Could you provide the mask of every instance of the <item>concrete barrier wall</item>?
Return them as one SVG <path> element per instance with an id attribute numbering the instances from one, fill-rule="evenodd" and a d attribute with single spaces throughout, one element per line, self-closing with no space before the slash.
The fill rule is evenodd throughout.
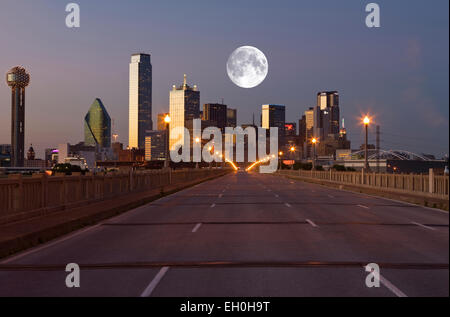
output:
<path id="1" fill-rule="evenodd" d="M 424 196 L 445 199 L 449 199 L 449 176 L 436 176 L 431 168 L 428 175 L 400 174 L 388 174 L 356 172 L 319 171 L 291 170 L 282 170 L 278 172 L 279 174 L 298 177 L 308 179 L 316 179 L 340 184 L 359 185 L 376 189 L 390 189 L 410 194 L 423 194 Z"/>
<path id="2" fill-rule="evenodd" d="M 24 214 L 31 215 L 30 211 L 43 211 L 48 212 L 54 209 L 62 209 L 60 207 L 81 205 L 127 194 L 158 188 L 164 190 L 164 186 L 186 183 L 220 174 L 224 174 L 224 170 L 212 169 L 188 169 L 186 170 L 158 170 L 138 171 L 127 173 L 111 173 L 104 175 L 74 175 L 68 176 L 64 175 L 50 176 L 43 174 L 35 174 L 31 177 L 26 177 L 19 175 L 10 175 L 9 178 L 0 179 L 0 223 L 22 218 L 17 216 Z"/>

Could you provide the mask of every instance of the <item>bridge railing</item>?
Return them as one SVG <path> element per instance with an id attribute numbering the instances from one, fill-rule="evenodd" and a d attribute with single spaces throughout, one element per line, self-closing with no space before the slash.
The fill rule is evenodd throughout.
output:
<path id="1" fill-rule="evenodd" d="M 25 177 L 21 175 L 11 175 L 7 178 L 0 179 L 0 223 L 10 221 L 20 215 L 33 211 L 41 211 L 61 207 L 103 200 L 127 194 L 159 188 L 170 185 L 186 183 L 216 175 L 224 174 L 227 170 L 213 169 L 187 169 L 185 170 L 157 170 L 137 171 L 126 173 L 119 173 L 76 175 L 66 175 L 48 176 L 44 174 L 34 174 L 30 177 Z"/>
<path id="2" fill-rule="evenodd" d="M 395 174 L 362 172 L 340 172 L 331 170 L 329 171 L 285 170 L 278 171 L 278 173 L 286 175 L 297 176 L 301 178 L 315 179 L 333 182 L 339 184 L 360 185 L 374 188 L 387 189 L 392 189 L 409 193 L 420 193 L 430 195 L 439 198 L 449 198 L 449 176 L 435 175 L 433 169 L 430 169 L 429 175 L 403 174 Z"/>

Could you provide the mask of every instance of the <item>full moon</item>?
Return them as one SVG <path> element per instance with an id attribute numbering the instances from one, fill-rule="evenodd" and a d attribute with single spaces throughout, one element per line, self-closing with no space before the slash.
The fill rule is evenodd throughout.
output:
<path id="1" fill-rule="evenodd" d="M 227 72 L 229 77 L 233 83 L 242 88 L 252 88 L 258 86 L 266 78 L 268 71 L 268 62 L 263 52 L 256 48 L 251 46 L 242 46 L 233 51 L 227 62 Z"/>

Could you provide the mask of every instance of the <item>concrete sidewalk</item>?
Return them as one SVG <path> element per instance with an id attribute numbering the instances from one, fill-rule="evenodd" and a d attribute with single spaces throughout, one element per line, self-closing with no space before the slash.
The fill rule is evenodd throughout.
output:
<path id="1" fill-rule="evenodd" d="M 170 185 L 128 195 L 93 203 L 79 207 L 70 209 L 66 209 L 42 216 L 16 222 L 0 225 L 0 258 L 2 258 L 58 237 L 86 226 L 92 225 L 106 219 L 117 215 L 183 189 L 190 187 L 208 180 L 223 176 L 228 172 L 224 173 L 186 183 L 182 183 Z"/>

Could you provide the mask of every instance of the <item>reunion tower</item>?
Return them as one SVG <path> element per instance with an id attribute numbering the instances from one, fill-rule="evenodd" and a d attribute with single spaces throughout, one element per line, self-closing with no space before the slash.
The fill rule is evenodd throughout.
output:
<path id="1" fill-rule="evenodd" d="M 25 120 L 25 87 L 29 86 L 30 76 L 23 67 L 13 67 L 6 75 L 6 80 L 9 87 L 11 87 L 11 104 L 12 108 L 11 115 L 12 113 L 11 134 L 11 167 L 24 167 L 24 142 Z"/>

